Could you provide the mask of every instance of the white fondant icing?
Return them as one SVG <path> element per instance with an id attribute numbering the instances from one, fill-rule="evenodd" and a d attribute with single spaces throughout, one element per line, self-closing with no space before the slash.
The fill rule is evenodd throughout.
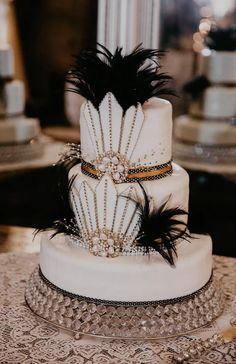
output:
<path id="1" fill-rule="evenodd" d="M 14 74 L 14 65 L 13 52 L 12 48 L 8 45 L 0 45 L 0 78 L 8 78 L 13 76 Z"/>
<path id="2" fill-rule="evenodd" d="M 208 145 L 220 145 L 218 146 L 236 145 L 236 126 L 232 125 L 228 122 L 218 122 L 203 120 L 197 120 L 187 115 L 183 115 L 175 119 L 174 128 L 174 134 L 177 139 L 188 142 L 193 143 L 200 143 Z"/>
<path id="3" fill-rule="evenodd" d="M 19 114 L 23 113 L 25 105 L 25 101 L 24 86 L 23 82 L 19 80 L 13 80 L 15 81 L 6 82 L 3 86 L 2 93 L 0 99 L 0 115 L 6 116 L 10 115 Z"/>
<path id="4" fill-rule="evenodd" d="M 176 263 L 176 267 L 169 266 L 160 255 L 146 256 L 121 256 L 114 258 L 108 258 L 96 257 L 89 253 L 86 249 L 69 246 L 65 236 L 57 236 L 50 240 L 48 233 L 44 233 L 42 239 L 40 257 L 40 265 L 42 272 L 47 279 L 58 287 L 72 293 L 92 298 L 117 301 L 145 301 L 169 299 L 184 296 L 192 293 L 203 287 L 210 277 L 212 268 L 212 243 L 210 237 L 206 236 L 194 236 L 190 243 L 184 242 L 180 243 L 178 247 L 178 258 Z"/>
<path id="5" fill-rule="evenodd" d="M 134 149 L 131 156 L 131 161 L 140 165 L 154 165 L 166 163 L 171 160 L 172 152 L 171 153 L 172 137 L 172 106 L 168 101 L 157 98 L 152 98 L 143 105 L 142 107 L 144 115 L 144 121 L 140 133 L 137 132 L 138 136 L 138 139 L 134 146 Z M 80 128 L 81 136 L 81 149 L 83 158 L 87 161 L 90 162 L 96 159 L 96 154 L 94 145 L 95 141 L 92 135 L 86 119 L 88 105 L 86 101 L 81 108 Z M 112 120 L 112 130 L 117 131 L 118 126 L 116 124 L 118 120 L 114 117 Z M 95 112 L 94 114 L 95 122 L 99 124 L 99 118 Z M 124 119 L 123 133 L 127 134 Z M 125 118 L 129 117 L 129 113 L 133 114 L 131 108 Z M 101 146 L 101 135 L 97 140 Z M 107 135 L 105 140 L 109 141 L 109 135 Z"/>
<path id="6" fill-rule="evenodd" d="M 37 119 L 27 118 L 23 116 L 22 117 L 12 118 L 0 121 L 0 144 L 9 144 L 22 143 L 30 141 L 30 140 L 39 136 L 40 130 L 39 122 Z"/>
<path id="7" fill-rule="evenodd" d="M 205 49 L 199 54 L 198 70 L 198 74 L 204 75 L 208 78 L 210 82 L 217 83 L 236 83 L 236 52 L 228 51 L 218 51 Z"/>
<path id="8" fill-rule="evenodd" d="M 221 119 L 230 118 L 236 115 L 236 87 L 216 86 L 211 86 L 206 89 L 203 93 L 199 99 L 191 102 L 189 111 L 191 115 L 199 117 L 208 118 L 214 118 Z"/>
<path id="9" fill-rule="evenodd" d="M 173 163 L 173 171 L 172 175 L 165 177 L 161 179 L 150 181 L 142 181 L 141 183 L 145 190 L 147 194 L 151 199 L 151 206 L 156 209 L 160 208 L 164 204 L 167 202 L 167 207 L 181 207 L 188 212 L 189 179 L 187 172 L 182 168 L 176 164 Z M 93 191 L 96 187 L 100 181 L 85 175 L 82 172 L 79 164 L 71 169 L 70 173 L 70 177 L 76 175 L 76 177 L 72 187 L 72 192 L 74 187 L 78 191 L 83 181 L 86 181 Z M 137 196 L 135 200 L 144 201 L 143 193 L 140 187 L 135 183 L 116 184 L 117 193 L 122 194 L 125 189 L 131 186 L 135 188 Z M 183 219 L 187 220 L 186 215 Z"/>

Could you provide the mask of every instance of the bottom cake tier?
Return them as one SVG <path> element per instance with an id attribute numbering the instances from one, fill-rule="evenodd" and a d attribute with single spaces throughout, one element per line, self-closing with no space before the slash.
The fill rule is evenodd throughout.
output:
<path id="1" fill-rule="evenodd" d="M 212 276 L 211 243 L 210 237 L 205 236 L 195 236 L 191 243 L 181 242 L 178 247 L 179 256 L 175 268 L 168 266 L 158 255 L 146 256 L 121 256 L 113 259 L 94 257 L 84 249 L 65 244 L 65 239 L 56 237 L 49 241 L 44 235 L 41 248 L 40 267 L 36 268 L 29 281 L 26 291 L 26 301 L 31 310 L 44 319 L 56 325 L 73 332 L 78 336 L 85 334 L 109 337 L 145 339 L 155 339 L 182 334 L 196 329 L 207 324 L 219 316 L 223 308 L 223 295 L 218 281 Z"/>

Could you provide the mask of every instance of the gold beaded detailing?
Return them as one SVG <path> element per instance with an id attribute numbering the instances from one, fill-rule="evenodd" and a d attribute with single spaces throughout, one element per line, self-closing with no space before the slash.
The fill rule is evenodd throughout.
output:
<path id="1" fill-rule="evenodd" d="M 118 167 L 123 171 L 124 159 L 125 157 L 125 162 L 131 160 L 132 155 L 137 144 L 138 139 L 143 126 L 144 119 L 144 115 L 141 104 L 130 107 L 124 114 L 123 110 L 111 92 L 108 92 L 101 103 L 98 110 L 95 109 L 91 102 L 88 101 L 85 105 L 83 113 L 88 133 L 90 138 L 90 142 L 93 148 L 95 155 L 95 160 L 98 160 L 98 164 L 102 164 L 102 158 L 110 157 L 111 154 L 116 153 L 111 157 L 116 157 L 121 158 L 122 166 Z"/>
<path id="2" fill-rule="evenodd" d="M 104 257 L 113 257 L 118 256 L 125 246 L 131 246 L 138 232 L 141 221 L 140 212 L 138 208 L 136 190 L 134 186 L 130 186 L 118 194 L 116 186 L 110 177 L 105 175 L 101 178 L 94 191 L 86 181 L 82 181 L 80 185 L 73 185 L 71 191 L 71 201 L 75 216 L 75 220 L 81 235 L 81 239 L 84 243 L 84 247 L 88 249 L 93 255 Z"/>
<path id="3" fill-rule="evenodd" d="M 124 159 L 126 158 L 117 154 L 112 152 L 108 154 L 95 161 L 96 164 L 92 164 L 83 160 L 82 159 L 81 169 L 83 173 L 89 176 L 94 178 L 99 179 L 105 174 L 110 175 L 115 183 L 130 182 L 134 182 L 148 180 L 153 180 L 162 178 L 172 174 L 172 167 L 171 160 L 167 163 L 155 166 L 149 166 L 129 167 L 129 163 Z"/>

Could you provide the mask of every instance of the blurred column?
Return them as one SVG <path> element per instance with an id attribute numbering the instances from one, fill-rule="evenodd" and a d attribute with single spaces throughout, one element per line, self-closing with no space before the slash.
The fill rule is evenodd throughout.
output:
<path id="1" fill-rule="evenodd" d="M 112 53 L 119 46 L 123 47 L 125 53 L 132 51 L 138 44 L 142 43 L 145 48 L 158 48 L 159 44 L 160 4 L 160 0 L 98 0 L 98 19 L 97 42 L 107 47 Z"/>

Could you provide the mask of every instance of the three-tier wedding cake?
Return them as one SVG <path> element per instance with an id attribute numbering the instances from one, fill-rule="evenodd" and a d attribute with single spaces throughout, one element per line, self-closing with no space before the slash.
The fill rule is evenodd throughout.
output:
<path id="1" fill-rule="evenodd" d="M 185 85 L 185 89 L 191 96 L 191 100 L 188 115 L 183 115 L 175 119 L 175 127 L 174 131 L 176 141 L 175 146 L 175 154 L 176 158 L 184 159 L 209 163 L 215 163 L 219 165 L 234 165 L 236 161 L 236 105 L 235 103 L 236 93 L 236 27 L 225 29 L 213 28 L 208 34 L 206 38 L 206 46 L 201 52 L 198 57 L 197 77 Z"/>
<path id="2" fill-rule="evenodd" d="M 24 115 L 25 101 L 25 93 L 23 81 L 14 79 L 15 70 L 13 48 L 8 44 L 0 44 L 0 163 L 18 162 L 24 160 L 40 157 L 43 152 L 43 145 L 38 141 L 40 134 L 40 127 L 38 119 L 28 118 Z"/>
<path id="3" fill-rule="evenodd" d="M 158 97 L 171 91 L 164 86 L 170 77 L 160 72 L 158 60 L 160 52 L 139 47 L 127 56 L 122 56 L 122 50 L 118 48 L 113 55 L 102 46 L 97 50 L 82 51 L 76 59 L 75 65 L 69 73 L 68 80 L 73 84 L 72 89 L 86 98 L 80 112 L 81 149 L 73 146 L 71 152 L 62 159 L 65 166 L 74 165 L 68 172 L 68 180 L 62 192 L 69 202 L 63 220 L 54 222 L 54 230 L 43 233 L 40 256 L 40 263 L 31 277 L 26 292 L 26 300 L 30 308 L 38 315 L 62 328 L 74 331 L 77 335 L 88 334 L 110 337 L 135 338 L 157 338 L 175 335 L 196 329 L 210 322 L 220 314 L 222 309 L 222 297 L 212 273 L 212 242 L 208 235 L 191 237 L 187 229 L 189 181 L 186 171 L 172 162 L 172 108 L 170 103 Z"/>

